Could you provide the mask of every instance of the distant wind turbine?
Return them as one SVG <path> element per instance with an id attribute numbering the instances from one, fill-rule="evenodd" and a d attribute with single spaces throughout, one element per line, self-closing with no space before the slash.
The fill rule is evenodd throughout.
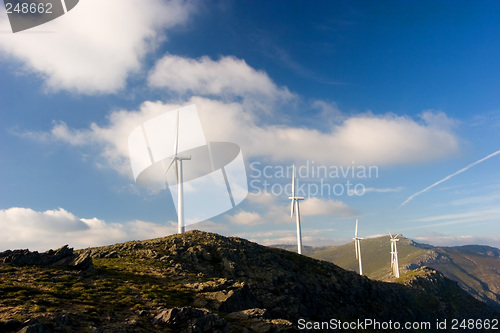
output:
<path id="1" fill-rule="evenodd" d="M 391 267 L 393 271 L 393 275 L 397 278 L 401 277 L 400 276 L 399 269 L 398 255 L 397 248 L 398 235 L 393 236 L 389 230 L 390 239 L 391 243 Z"/>
<path id="2" fill-rule="evenodd" d="M 292 196 L 288 198 L 291 199 L 291 218 L 293 218 L 294 211 L 296 215 L 297 229 L 297 238 L 298 254 L 302 254 L 302 249 L 301 228 L 300 221 L 299 200 L 304 200 L 304 197 L 299 197 L 295 196 L 295 167 L 293 164 L 292 186 Z"/>
<path id="3" fill-rule="evenodd" d="M 184 218 L 183 193 L 183 173 L 182 160 L 191 160 L 191 156 L 183 156 L 178 154 L 179 124 L 179 112 L 177 109 L 176 125 L 175 130 L 174 153 L 170 158 L 173 159 L 165 171 L 165 175 L 173 164 L 174 166 L 176 176 L 178 191 L 178 233 L 184 233 L 185 229 Z"/>
<path id="4" fill-rule="evenodd" d="M 359 274 L 362 275 L 363 275 L 362 263 L 361 255 L 360 242 L 363 238 L 358 237 L 358 219 L 356 219 L 356 224 L 354 241 L 356 257 L 357 260 L 358 258 L 359 266 Z"/>

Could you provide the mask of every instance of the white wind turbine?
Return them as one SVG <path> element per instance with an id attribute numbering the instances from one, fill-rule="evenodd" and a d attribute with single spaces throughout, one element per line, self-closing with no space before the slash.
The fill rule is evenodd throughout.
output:
<path id="1" fill-rule="evenodd" d="M 397 247 L 398 235 L 392 235 L 389 230 L 390 239 L 391 245 L 391 267 L 393 271 L 393 275 L 397 278 L 401 277 L 400 276 L 399 269 L 398 256 Z"/>
<path id="2" fill-rule="evenodd" d="M 304 200 L 304 197 L 299 197 L 295 196 L 295 167 L 293 164 L 292 186 L 292 196 L 288 198 L 291 199 L 291 217 L 293 218 L 294 211 L 296 215 L 297 229 L 297 238 L 298 254 L 302 254 L 302 249 L 301 228 L 300 221 L 299 200 Z"/>
<path id="3" fill-rule="evenodd" d="M 170 158 L 173 159 L 165 171 L 165 175 L 173 164 L 174 165 L 175 171 L 178 190 L 178 233 L 184 233 L 185 229 L 184 218 L 183 193 L 183 173 L 182 160 L 191 160 L 191 156 L 183 156 L 178 154 L 179 128 L 179 111 L 177 111 L 176 124 L 175 130 L 174 153 Z"/>
<path id="4" fill-rule="evenodd" d="M 360 242 L 363 238 L 358 237 L 358 219 L 356 219 L 356 224 L 354 241 L 356 257 L 359 263 L 359 274 L 362 275 L 363 275 L 362 263 L 361 255 Z"/>

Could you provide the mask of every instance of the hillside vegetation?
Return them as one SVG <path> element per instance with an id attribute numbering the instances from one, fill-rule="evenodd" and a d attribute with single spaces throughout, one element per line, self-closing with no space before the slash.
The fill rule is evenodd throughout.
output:
<path id="1" fill-rule="evenodd" d="M 143 241 L 137 241 L 77 251 L 70 259 L 63 258 L 43 266 L 34 266 L 22 260 L 15 262 L 13 258 L 30 254 L 2 254 L 0 264 L 0 332 L 140 332 L 290 332 L 297 331 L 299 320 L 323 322 L 332 320 L 353 321 L 368 319 L 383 322 L 426 322 L 435 323 L 437 319 L 498 319 L 499 315 L 466 293 L 453 282 L 432 269 L 422 268 L 410 279 L 403 279 L 398 283 L 374 281 L 325 261 L 321 261 L 284 250 L 266 247 L 238 238 L 229 238 L 210 233 L 192 231 L 184 234 Z M 77 257 L 87 261 L 87 269 L 77 268 L 74 264 Z M 392 331 L 366 327 L 362 332 Z M 58 255 L 59 251 L 52 251 L 48 256 Z M 59 265 L 62 259 L 68 265 Z"/>

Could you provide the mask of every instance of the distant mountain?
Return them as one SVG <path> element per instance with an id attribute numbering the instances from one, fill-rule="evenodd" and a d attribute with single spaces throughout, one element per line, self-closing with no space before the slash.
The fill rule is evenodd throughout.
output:
<path id="1" fill-rule="evenodd" d="M 451 326 L 452 320 L 462 321 L 466 319 L 499 320 L 500 315 L 462 290 L 458 285 L 435 270 L 423 267 L 403 274 L 398 284 L 371 280 L 327 262 L 279 249 L 266 247 L 243 239 L 196 231 L 191 232 L 145 241 L 135 241 L 73 252 L 65 248 L 43 254 L 42 266 L 34 265 L 33 259 L 40 255 L 27 251 L 10 251 L 0 254 L 0 332 L 7 332 L 184 332 L 297 332 L 321 326 L 325 332 L 344 323 L 363 324 L 353 331 L 367 332 L 410 331 L 403 329 L 387 329 L 386 323 L 430 323 L 431 331 L 435 330 L 436 320 L 449 322 L 446 332 L 455 332 Z"/>
<path id="2" fill-rule="evenodd" d="M 457 282 L 465 290 L 478 299 L 500 312 L 500 250 L 489 246 L 473 245 L 450 247 L 435 247 L 430 245 L 417 243 L 401 236 L 397 245 L 399 262 L 402 272 L 426 266 L 431 267 L 441 272 L 445 276 Z M 361 241 L 363 265 L 363 273 L 370 278 L 380 280 L 391 280 L 390 253 L 390 237 L 382 237 L 365 239 Z M 340 246 L 309 248 L 308 255 L 314 258 L 328 261 L 348 270 L 358 271 L 358 263 L 355 257 L 354 242 Z"/>

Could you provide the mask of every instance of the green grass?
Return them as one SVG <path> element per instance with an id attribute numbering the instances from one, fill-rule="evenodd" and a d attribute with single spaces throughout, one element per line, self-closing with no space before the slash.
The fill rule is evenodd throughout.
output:
<path id="1" fill-rule="evenodd" d="M 23 267 L 15 267 L 7 265 L 0 265 L 0 320 L 14 319 L 23 321 L 31 318 L 33 313 L 56 313 L 62 310 L 71 313 L 94 313 L 102 315 L 121 314 L 125 317 L 132 312 L 142 309 L 148 309 L 158 306 L 170 307 L 190 305 L 193 301 L 194 291 L 174 281 L 165 274 L 166 265 L 153 260 L 144 260 L 126 257 L 111 259 L 94 259 L 95 273 L 85 273 L 81 274 L 61 268 Z M 11 315 L 17 313 L 16 317 Z"/>

